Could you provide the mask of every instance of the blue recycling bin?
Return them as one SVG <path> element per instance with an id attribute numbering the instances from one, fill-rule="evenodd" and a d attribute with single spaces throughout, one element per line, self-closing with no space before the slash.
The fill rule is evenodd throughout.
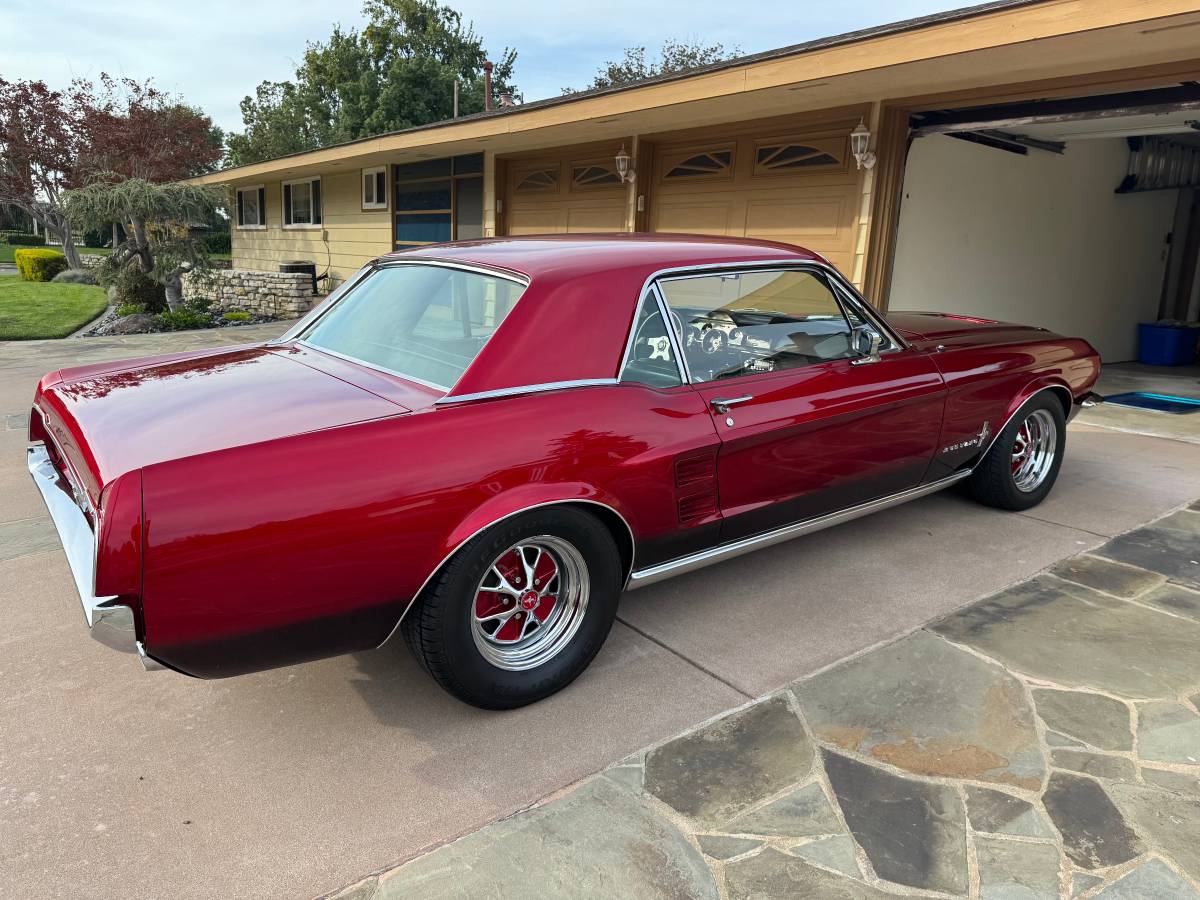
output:
<path id="1" fill-rule="evenodd" d="M 1162 366 L 1176 366 L 1189 365 L 1195 361 L 1197 353 L 1197 344 L 1200 337 L 1200 328 L 1171 324 L 1141 323 L 1138 327 L 1139 348 L 1138 361 L 1144 364 Z"/>

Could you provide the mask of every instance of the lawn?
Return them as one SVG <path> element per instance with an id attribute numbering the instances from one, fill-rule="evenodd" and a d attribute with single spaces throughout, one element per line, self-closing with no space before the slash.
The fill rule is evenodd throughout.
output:
<path id="1" fill-rule="evenodd" d="M 96 286 L 86 285 L 25 282 L 14 276 L 0 276 L 0 340 L 23 340 L 65 337 L 95 318 L 105 309 L 107 304 L 104 290 Z"/>

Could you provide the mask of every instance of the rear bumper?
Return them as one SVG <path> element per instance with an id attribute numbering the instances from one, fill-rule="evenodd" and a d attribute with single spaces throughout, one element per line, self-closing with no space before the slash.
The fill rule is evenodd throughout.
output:
<path id="1" fill-rule="evenodd" d="M 134 610 L 116 597 L 97 597 L 94 593 L 96 550 L 96 539 L 90 523 L 75 501 L 72 486 L 54 465 L 44 445 L 36 444 L 27 449 L 27 467 L 42 497 L 62 543 L 81 603 L 85 619 L 92 637 L 110 648 L 138 654 L 147 670 L 162 667 L 147 656 L 137 638 Z"/>

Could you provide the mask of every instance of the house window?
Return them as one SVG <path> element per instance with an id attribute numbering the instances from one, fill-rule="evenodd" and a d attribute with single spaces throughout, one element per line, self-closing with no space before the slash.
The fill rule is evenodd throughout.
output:
<path id="1" fill-rule="evenodd" d="M 388 208 L 388 200 L 386 182 L 386 167 L 381 167 L 362 169 L 362 196 L 361 209 L 366 210 L 382 210 Z"/>
<path id="2" fill-rule="evenodd" d="M 732 173 L 732 150 L 723 148 L 700 152 L 691 152 L 667 157 L 664 166 L 664 180 L 679 180 L 703 178 L 728 178 Z"/>
<path id="3" fill-rule="evenodd" d="M 515 191 L 519 193 L 551 191 L 556 190 L 558 183 L 558 168 L 555 166 L 535 169 L 517 176 L 515 187 Z"/>
<path id="4" fill-rule="evenodd" d="M 266 224 L 265 205 L 265 187 L 260 185 L 236 189 L 237 204 L 236 227 L 243 229 L 264 229 Z"/>
<path id="5" fill-rule="evenodd" d="M 394 166 L 393 170 L 395 207 L 394 224 L 394 245 L 401 248 L 473 238 L 482 236 L 482 184 L 483 154 L 472 154 L 457 157 L 422 161 Z"/>
<path id="6" fill-rule="evenodd" d="M 755 175 L 783 172 L 789 172 L 828 168 L 841 168 L 845 157 L 844 142 L 834 141 L 777 141 L 761 142 L 756 146 Z"/>
<path id="7" fill-rule="evenodd" d="M 321 191 L 321 179 L 316 178 L 284 182 L 282 188 L 283 223 L 285 228 L 310 228 L 319 227 L 322 222 Z"/>
<path id="8" fill-rule="evenodd" d="M 572 166 L 572 190 L 596 187 L 606 187 L 622 184 L 621 180 L 612 164 L 604 163 L 591 163 Z"/>

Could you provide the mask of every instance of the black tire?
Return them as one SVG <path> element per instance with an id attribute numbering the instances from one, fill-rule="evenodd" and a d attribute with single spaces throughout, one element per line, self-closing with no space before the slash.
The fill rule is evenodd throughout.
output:
<path id="1" fill-rule="evenodd" d="M 566 687 L 588 666 L 604 642 L 615 619 L 624 573 L 619 551 L 610 532 L 596 518 L 583 511 L 563 506 L 551 506 L 507 519 L 481 533 L 461 548 L 431 581 L 400 625 L 406 641 L 423 668 L 447 691 L 467 703 L 485 709 L 513 709 L 542 699 Z M 587 603 L 575 632 L 550 659 L 534 668 L 514 672 L 490 661 L 477 646 L 473 618 L 477 590 L 496 559 L 517 543 L 543 534 L 565 542 L 575 549 L 586 565 Z"/>
<path id="2" fill-rule="evenodd" d="M 1014 511 L 1027 510 L 1041 503 L 1052 489 L 1063 461 L 1066 444 L 1065 418 L 1061 402 L 1049 391 L 1038 394 L 1027 401 L 998 436 L 990 449 L 967 482 L 968 491 L 975 500 L 989 506 Z M 1018 435 L 1027 419 L 1039 412 L 1048 416 L 1055 429 L 1055 444 L 1049 466 L 1035 487 L 1025 490 L 1019 489 L 1013 470 L 1013 457 Z"/>

